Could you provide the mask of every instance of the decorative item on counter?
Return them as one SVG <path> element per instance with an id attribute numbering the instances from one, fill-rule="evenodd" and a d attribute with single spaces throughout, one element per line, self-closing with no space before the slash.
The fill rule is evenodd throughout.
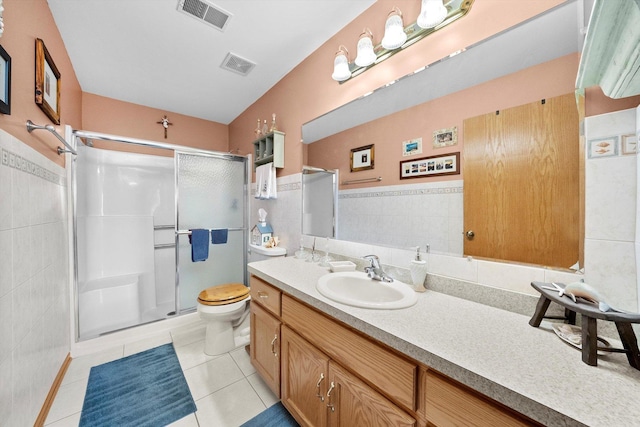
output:
<path id="1" fill-rule="evenodd" d="M 568 283 L 564 288 L 555 283 L 551 283 L 552 286 L 542 286 L 542 288 L 550 290 L 557 291 L 559 296 L 567 296 L 572 299 L 573 302 L 578 302 L 577 298 L 581 298 L 595 304 L 597 304 L 600 311 L 605 312 L 613 311 L 614 312 L 621 312 L 613 308 L 606 303 L 604 296 L 591 286 L 581 281 Z"/>
<path id="2" fill-rule="evenodd" d="M 312 249 L 311 247 L 311 252 L 307 258 L 306 261 L 309 262 L 318 262 L 320 258 L 319 254 L 317 253 L 315 249 L 316 243 L 316 239 L 314 236 L 313 240 Z"/>
<path id="3" fill-rule="evenodd" d="M 279 243 L 279 239 L 277 236 L 273 236 L 265 245 L 265 247 L 270 248 L 275 248 L 277 247 Z"/>
<path id="4" fill-rule="evenodd" d="M 334 260 L 329 256 L 329 245 L 330 239 L 327 237 L 325 241 L 325 252 L 324 256 L 321 257 L 319 261 L 319 266 L 324 267 L 329 267 L 330 262 Z"/>
<path id="5" fill-rule="evenodd" d="M 305 250 L 304 245 L 304 239 L 305 238 L 301 237 L 300 242 L 300 248 L 295 253 L 295 258 L 298 259 L 306 260 L 310 254 Z"/>
<path id="6" fill-rule="evenodd" d="M 267 121 L 265 118 L 262 128 L 262 133 L 263 135 L 267 135 L 269 132 L 267 122 Z"/>
<path id="7" fill-rule="evenodd" d="M 254 245 L 266 246 L 271 240 L 273 236 L 273 229 L 266 221 L 267 212 L 263 209 L 261 207 L 258 211 L 259 222 L 253 227 L 251 232 L 252 234 L 251 240 Z"/>
<path id="8" fill-rule="evenodd" d="M 424 292 L 427 290 L 424 286 L 425 279 L 427 274 L 427 265 L 426 261 L 421 259 L 420 246 L 416 246 L 416 254 L 415 258 L 411 262 L 410 268 L 413 285 L 416 292 Z M 426 245 L 427 253 L 429 250 L 429 245 Z"/>
<path id="9" fill-rule="evenodd" d="M 262 132 L 260 124 L 261 124 L 261 121 L 258 117 L 257 122 L 257 126 L 255 130 L 254 131 L 255 137 L 258 138 L 262 135 Z"/>
<path id="10" fill-rule="evenodd" d="M 271 133 L 275 131 L 277 131 L 276 119 L 276 115 L 274 112 L 272 115 L 272 120 L 271 125 L 269 131 Z"/>
<path id="11" fill-rule="evenodd" d="M 575 325 L 560 323 L 554 323 L 552 326 L 553 330 L 560 339 L 574 347 L 581 350 L 582 348 L 582 328 Z M 612 346 L 607 340 L 599 336 L 596 339 L 607 349 L 611 348 Z M 601 351 L 600 345 L 598 349 L 598 355 L 605 355 L 607 350 Z"/>

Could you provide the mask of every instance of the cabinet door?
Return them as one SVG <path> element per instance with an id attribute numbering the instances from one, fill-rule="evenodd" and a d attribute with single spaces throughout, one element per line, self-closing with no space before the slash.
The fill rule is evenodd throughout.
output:
<path id="1" fill-rule="evenodd" d="M 270 388 L 276 396 L 280 397 L 280 321 L 271 315 L 258 304 L 252 302 L 251 307 L 250 332 L 251 336 L 250 347 L 250 356 L 252 364 L 265 382 Z"/>
<path id="2" fill-rule="evenodd" d="M 416 426 L 416 420 L 372 388 L 334 362 L 330 362 L 329 375 L 329 383 L 326 400 L 328 411 L 329 427 L 350 427 L 354 426 L 381 427 L 395 426 L 393 427 Z"/>
<path id="3" fill-rule="evenodd" d="M 287 327 L 282 326 L 282 401 L 285 406 L 302 426 L 326 426 L 326 413 L 325 399 L 328 370 L 328 357 Z"/>

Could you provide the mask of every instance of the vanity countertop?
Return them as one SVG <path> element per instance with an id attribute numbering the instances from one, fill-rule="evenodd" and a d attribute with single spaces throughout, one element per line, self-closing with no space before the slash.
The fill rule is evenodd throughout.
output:
<path id="1" fill-rule="evenodd" d="M 545 320 L 538 329 L 528 325 L 529 317 L 433 291 L 418 294 L 418 301 L 413 307 L 397 310 L 374 310 L 357 308 L 335 302 L 321 295 L 314 286 L 321 275 L 330 274 L 329 269 L 291 257 L 249 263 L 249 272 L 265 280 L 298 299 L 420 362 L 514 409 L 547 426 L 587 425 L 592 426 L 640 426 L 640 372 L 629 365 L 625 355 L 613 353 L 598 357 L 598 367 L 589 366 L 582 362 L 580 351 L 561 341 L 552 330 L 551 323 Z"/>

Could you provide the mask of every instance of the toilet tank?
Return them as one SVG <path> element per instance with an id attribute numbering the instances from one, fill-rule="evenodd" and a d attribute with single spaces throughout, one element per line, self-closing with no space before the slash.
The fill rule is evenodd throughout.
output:
<path id="1" fill-rule="evenodd" d="M 286 255 L 286 249 L 282 247 L 268 248 L 261 246 L 250 244 L 250 249 L 249 262 L 253 262 L 258 261 L 270 259 L 273 257 L 280 257 Z"/>

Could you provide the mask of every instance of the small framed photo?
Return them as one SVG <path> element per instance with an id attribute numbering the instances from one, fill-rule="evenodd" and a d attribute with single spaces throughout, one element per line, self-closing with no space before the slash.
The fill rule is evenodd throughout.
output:
<path id="1" fill-rule="evenodd" d="M 623 155 L 632 155 L 637 153 L 637 144 L 638 140 L 637 135 L 633 134 L 629 134 L 627 135 L 623 135 L 621 139 L 621 150 Z"/>
<path id="2" fill-rule="evenodd" d="M 60 122 L 60 93 L 61 81 L 60 74 L 43 41 L 39 37 L 36 41 L 36 48 L 35 57 L 36 61 L 35 86 L 35 102 L 52 121 L 59 126 Z"/>
<path id="3" fill-rule="evenodd" d="M 588 159 L 596 158 L 600 158 L 614 156 L 618 155 L 618 147 L 619 135 L 610 137 L 588 140 Z"/>
<path id="4" fill-rule="evenodd" d="M 460 174 L 460 153 L 456 152 L 449 154 L 402 161 L 400 163 L 400 179 L 421 178 L 435 176 L 439 176 Z"/>
<path id="5" fill-rule="evenodd" d="M 453 127 L 451 128 L 441 129 L 433 132 L 433 147 L 438 148 L 455 145 L 457 144 L 457 127 Z"/>
<path id="6" fill-rule="evenodd" d="M 402 150 L 402 156 L 409 156 L 423 153 L 422 152 L 422 138 L 418 138 L 402 142 L 403 149 Z"/>
<path id="7" fill-rule="evenodd" d="M 11 58 L 3 47 L 0 45 L 0 113 L 10 115 L 11 113 Z"/>
<path id="8" fill-rule="evenodd" d="M 374 144 L 351 149 L 350 160 L 350 168 L 351 172 L 354 172 L 371 169 L 374 169 Z"/>

